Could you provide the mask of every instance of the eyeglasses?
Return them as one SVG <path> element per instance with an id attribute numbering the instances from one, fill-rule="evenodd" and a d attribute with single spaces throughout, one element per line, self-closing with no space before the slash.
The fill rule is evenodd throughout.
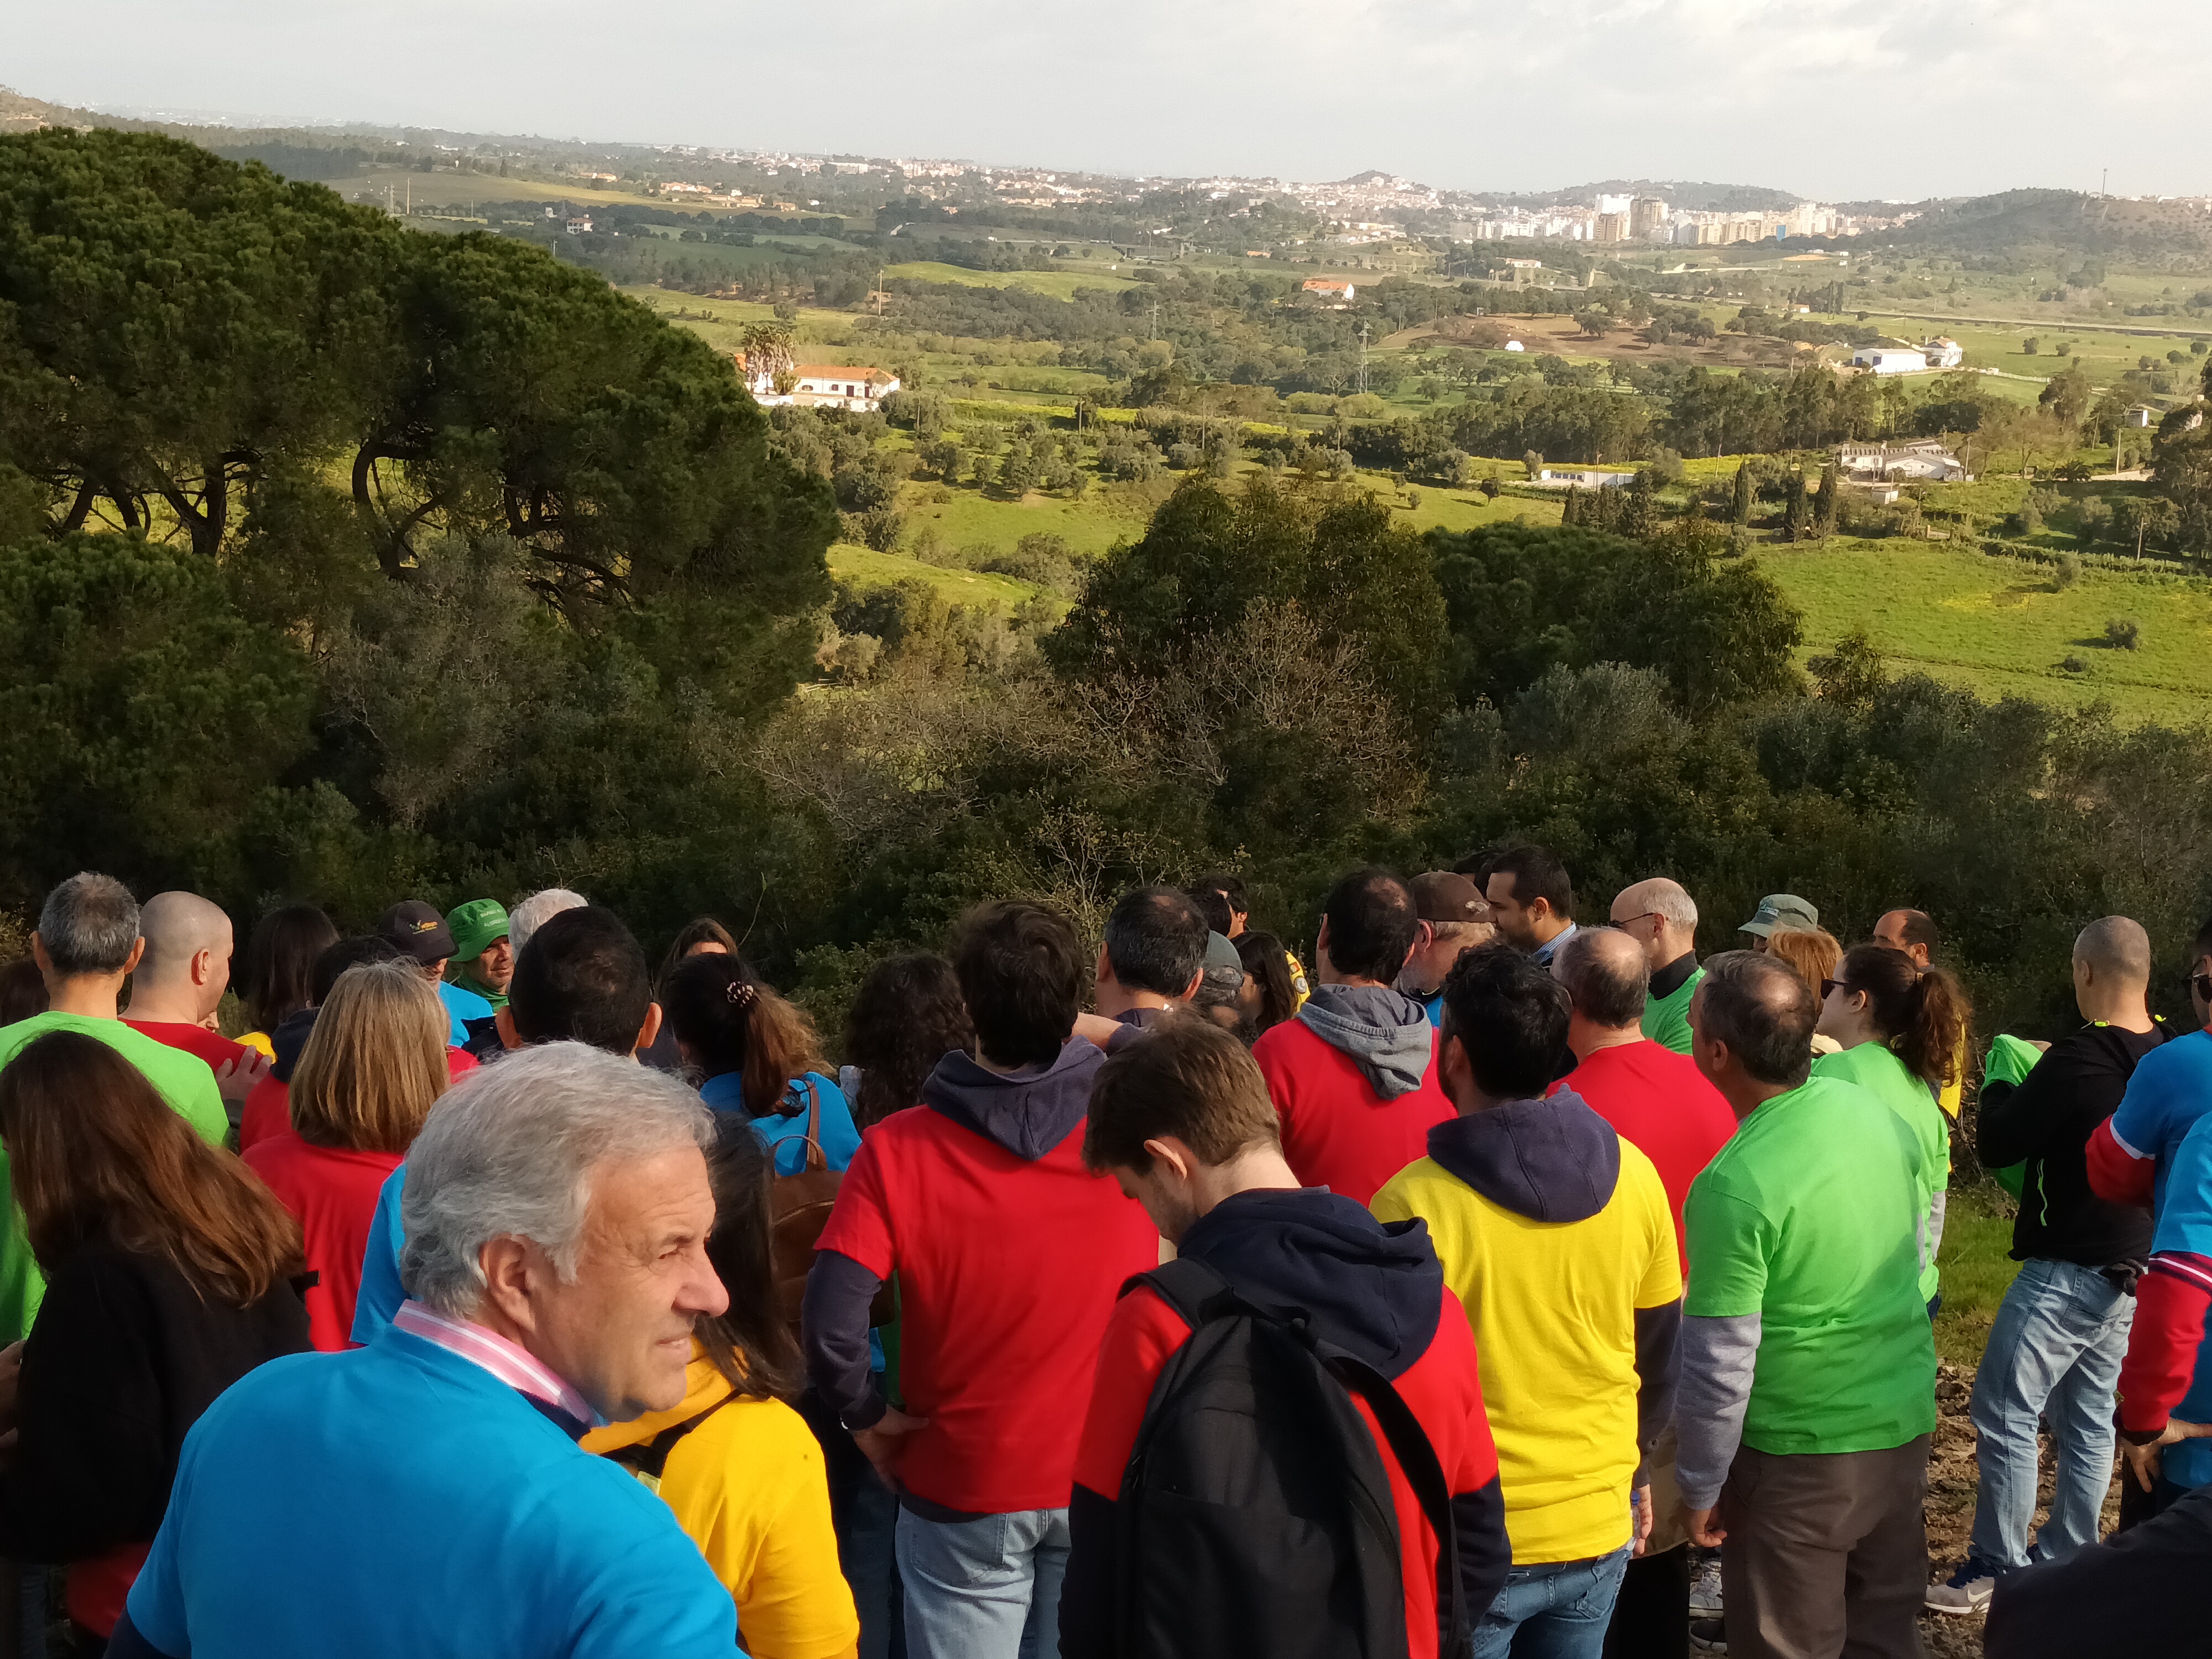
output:
<path id="1" fill-rule="evenodd" d="M 2212 974 L 2199 973 L 2190 976 L 2188 982 L 2197 997 L 2209 1005 L 2212 1005 Z"/>
<path id="2" fill-rule="evenodd" d="M 1627 918 L 1614 920 L 1611 925 L 1624 931 L 1632 924 L 1645 919 L 1658 918 L 1661 913 L 1645 912 L 1638 914 Z"/>
<path id="3" fill-rule="evenodd" d="M 1825 1000 L 1838 991 L 1850 989 L 1844 981 L 1836 978 L 1826 978 L 1821 981 L 1820 991 L 1821 999 Z"/>

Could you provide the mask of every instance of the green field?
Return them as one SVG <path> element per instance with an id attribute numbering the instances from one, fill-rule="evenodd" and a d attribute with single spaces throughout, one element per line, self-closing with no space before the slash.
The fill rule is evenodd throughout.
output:
<path id="1" fill-rule="evenodd" d="M 902 554 L 881 552 L 853 544 L 839 543 L 830 548 L 827 559 L 831 575 L 856 586 L 890 586 L 903 580 L 918 579 L 941 590 L 949 599 L 963 604 L 1000 603 L 1010 610 L 1036 596 L 1038 590 L 1033 584 L 1002 574 L 962 570 L 929 563 Z"/>
<path id="2" fill-rule="evenodd" d="M 1894 672 L 1921 671 L 1991 697 L 2014 694 L 2072 708 L 2105 700 L 2125 723 L 2193 724 L 2212 719 L 2212 591 L 2202 579 L 2085 569 L 2073 587 L 2060 591 L 2045 568 L 1942 544 L 1905 539 L 1871 541 L 1842 538 L 1821 545 L 1764 545 L 1755 553 L 1760 566 L 1806 614 L 1805 657 L 1826 649 L 1852 628 L 1863 625 Z M 2139 649 L 2119 651 L 2103 643 L 2105 623 L 2112 617 L 2131 617 L 2142 624 Z M 2057 666 L 2069 655 L 2087 665 L 2077 675 Z"/>
<path id="3" fill-rule="evenodd" d="M 1134 280 L 1108 272 L 1085 271 L 983 271 L 938 262 L 922 261 L 889 265 L 883 270 L 885 280 L 902 278 L 926 283 L 973 287 L 1020 288 L 1061 300 L 1069 300 L 1079 289 L 1094 289 L 1116 292 L 1139 285 Z"/>
<path id="4" fill-rule="evenodd" d="M 1979 1364 L 1997 1308 L 2020 1267 L 2009 1258 L 2013 1204 L 1995 1183 L 1985 1181 L 1971 1187 L 1955 1188 L 1949 1194 L 1939 1259 L 1942 1305 L 1936 1322 L 1935 1334 L 1940 1358 L 1970 1368 Z"/>

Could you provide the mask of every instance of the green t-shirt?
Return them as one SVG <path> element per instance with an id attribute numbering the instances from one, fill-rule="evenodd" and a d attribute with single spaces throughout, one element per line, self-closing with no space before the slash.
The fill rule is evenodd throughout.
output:
<path id="1" fill-rule="evenodd" d="M 1687 1054 L 1692 1046 L 1688 1014 L 1694 992 L 1705 975 L 1705 967 L 1698 966 L 1680 986 L 1666 996 L 1648 998 L 1641 1022 L 1642 1035 L 1678 1054 Z"/>
<path id="2" fill-rule="evenodd" d="M 1922 1220 L 1915 1235 L 1922 1264 L 1920 1279 L 1923 1302 L 1933 1300 L 1939 1288 L 1938 1250 L 1942 1223 L 1942 1200 L 1948 1189 L 1949 1170 L 1949 1122 L 1929 1086 L 1909 1073 L 1896 1054 L 1878 1041 L 1869 1041 L 1837 1053 L 1815 1057 L 1813 1075 L 1838 1078 L 1856 1084 L 1878 1097 L 1895 1113 L 1911 1133 L 1917 1152 L 1916 1173 L 1919 1184 L 1918 1213 Z"/>
<path id="3" fill-rule="evenodd" d="M 1685 1215 L 1690 1273 L 1684 1312 L 1695 1317 L 1760 1316 L 1760 1340 L 1743 1430 L 1743 1443 L 1773 1455 L 1891 1449 L 1935 1429 L 1933 1327 L 1917 1287 L 1916 1146 L 1897 1115 L 1864 1090 L 1833 1078 L 1814 1076 L 1804 1086 L 1766 1102 L 1747 1119 L 1689 1188 Z"/>
<path id="4" fill-rule="evenodd" d="M 222 1146 L 228 1122 L 212 1070 L 198 1056 L 164 1044 L 117 1020 L 50 1012 L 0 1028 L 0 1067 L 3 1067 L 31 1040 L 56 1030 L 78 1031 L 104 1042 L 132 1061 L 168 1103 L 211 1146 Z M 27 1335 L 43 1294 L 44 1283 L 25 1238 L 21 1212 L 11 1201 L 4 1232 L 0 1232 L 0 1344 Z M 6 1182 L 8 1173 L 4 1153 L 0 1153 L 0 1183 Z"/>

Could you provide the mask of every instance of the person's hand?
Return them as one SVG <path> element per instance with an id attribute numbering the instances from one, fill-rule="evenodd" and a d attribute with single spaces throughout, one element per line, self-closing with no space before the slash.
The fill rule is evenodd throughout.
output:
<path id="1" fill-rule="evenodd" d="M 1645 1554 L 1648 1541 L 1653 1530 L 1655 1518 L 1650 1488 L 1647 1484 L 1634 1487 L 1632 1492 L 1632 1555 L 1640 1558 Z"/>
<path id="2" fill-rule="evenodd" d="M 2029 1039 L 2030 1046 L 2034 1048 L 2039 1052 L 2047 1053 L 2051 1046 L 2051 1042 L 2046 1040 Z"/>
<path id="3" fill-rule="evenodd" d="M 1727 1536 L 1726 1529 L 1716 1524 L 1717 1505 L 1698 1509 L 1685 1509 L 1683 1512 L 1684 1525 L 1692 1540 L 1700 1547 L 1713 1548 L 1720 1547 Z"/>
<path id="4" fill-rule="evenodd" d="M 1079 1012 L 1076 1018 L 1072 1034 L 1085 1038 L 1103 1050 L 1126 1028 L 1115 1020 L 1091 1012 Z"/>
<path id="5" fill-rule="evenodd" d="M 927 1420 L 888 1407 L 881 1419 L 868 1429 L 852 1431 L 854 1441 L 887 1486 L 895 1491 L 900 1489 L 894 1474 L 903 1449 L 904 1437 L 927 1425 Z"/>
<path id="6" fill-rule="evenodd" d="M 2139 1444 L 2122 1441 L 2122 1453 L 2142 1492 L 2151 1492 L 2160 1468 L 2162 1448 L 2187 1438 L 2212 1437 L 2212 1424 L 2195 1424 L 2171 1419 L 2158 1439 Z"/>
<path id="7" fill-rule="evenodd" d="M 0 1428 L 12 1431 L 16 1413 L 23 1341 L 20 1340 L 0 1350 Z"/>
<path id="8" fill-rule="evenodd" d="M 215 1074 L 220 1095 L 228 1103 L 242 1103 L 258 1085 L 271 1073 L 272 1062 L 258 1050 L 249 1046 L 243 1048 L 240 1056 L 216 1068 Z"/>

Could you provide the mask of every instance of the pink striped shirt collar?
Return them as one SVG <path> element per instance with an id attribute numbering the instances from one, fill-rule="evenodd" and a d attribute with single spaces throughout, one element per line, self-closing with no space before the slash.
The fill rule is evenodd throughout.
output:
<path id="1" fill-rule="evenodd" d="M 557 1409 L 586 1429 L 599 1425 L 602 1419 L 571 1385 L 521 1346 L 480 1325 L 444 1315 L 414 1299 L 405 1300 L 392 1322 L 397 1328 L 465 1358 L 522 1393 Z"/>

